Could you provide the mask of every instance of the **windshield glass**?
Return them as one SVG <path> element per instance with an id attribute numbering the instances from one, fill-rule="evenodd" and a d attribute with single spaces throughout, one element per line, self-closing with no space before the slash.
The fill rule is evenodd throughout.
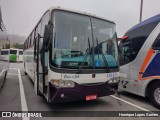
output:
<path id="1" fill-rule="evenodd" d="M 92 45 L 91 32 L 91 28 L 90 19 L 89 17 L 77 14 L 59 11 L 55 11 L 54 14 L 55 21 L 54 19 L 55 25 L 55 32 L 54 34 L 55 40 L 53 44 L 52 57 L 52 59 L 54 66 L 58 67 L 69 68 L 79 68 L 79 67 L 82 63 L 84 59 L 84 57 L 86 53 L 89 49 L 89 45 Z M 92 66 L 90 60 L 91 62 L 91 55 L 88 55 L 88 57 L 84 65 L 84 67 L 88 68 Z"/>
<path id="2" fill-rule="evenodd" d="M 52 46 L 52 60 L 51 64 L 56 67 L 63 68 L 72 68 L 77 69 L 82 65 L 83 69 L 93 69 L 94 67 L 99 68 L 108 66 L 109 67 L 117 67 L 117 60 L 116 56 L 117 56 L 116 40 L 114 36 L 115 34 L 115 24 L 109 22 L 94 18 L 90 19 L 92 17 L 79 14 L 69 12 L 61 11 L 55 11 L 53 12 L 54 20 L 53 18 L 54 24 L 54 38 Z M 93 44 L 93 36 L 95 41 L 94 42 L 94 47 Z M 94 60 L 93 58 L 94 55 Z"/>
<path id="3" fill-rule="evenodd" d="M 117 42 L 116 37 L 115 24 L 114 24 L 110 22 L 95 18 L 92 18 L 92 25 L 94 44 L 94 58 L 95 68 L 99 68 L 108 66 L 109 67 L 117 67 L 117 55 L 118 57 Z"/>
<path id="4" fill-rule="evenodd" d="M 10 50 L 10 54 L 17 54 L 17 50 Z"/>
<path id="5" fill-rule="evenodd" d="M 19 51 L 19 54 L 22 55 L 23 55 L 23 51 Z"/>
<path id="6" fill-rule="evenodd" d="M 1 53 L 1 55 L 8 55 L 8 51 L 7 50 L 3 50 L 2 48 Z"/>

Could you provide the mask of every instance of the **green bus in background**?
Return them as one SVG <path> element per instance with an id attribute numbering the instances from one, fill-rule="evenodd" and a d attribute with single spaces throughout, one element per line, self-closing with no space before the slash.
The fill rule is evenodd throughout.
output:
<path id="1" fill-rule="evenodd" d="M 10 62 L 22 62 L 23 60 L 23 49 L 10 48 L 10 53 L 9 58 Z"/>
<path id="2" fill-rule="evenodd" d="M 18 49 L 11 48 L 10 51 L 10 53 L 9 58 L 10 62 L 17 62 L 17 59 L 18 55 L 17 57 L 18 53 Z"/>

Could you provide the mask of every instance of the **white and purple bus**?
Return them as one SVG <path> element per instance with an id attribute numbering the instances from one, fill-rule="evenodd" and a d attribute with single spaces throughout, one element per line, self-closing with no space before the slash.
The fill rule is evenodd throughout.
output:
<path id="1" fill-rule="evenodd" d="M 118 52 L 117 47 L 117 40 L 115 27 L 115 23 L 113 22 L 91 14 L 86 13 L 78 12 L 71 10 L 63 9 L 59 7 L 47 10 L 28 37 L 24 44 L 25 49 L 24 52 L 24 65 L 25 71 L 33 81 L 35 90 L 37 94 L 41 94 L 45 96 L 48 102 L 57 103 L 67 102 L 81 100 L 91 100 L 100 97 L 114 94 L 118 86 L 119 76 Z"/>

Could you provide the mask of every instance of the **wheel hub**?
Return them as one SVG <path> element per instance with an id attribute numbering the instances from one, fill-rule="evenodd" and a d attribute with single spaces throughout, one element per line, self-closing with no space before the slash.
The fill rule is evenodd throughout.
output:
<path id="1" fill-rule="evenodd" d="M 158 104 L 159 103 L 160 105 L 160 88 L 157 88 L 154 93 L 154 97 Z"/>

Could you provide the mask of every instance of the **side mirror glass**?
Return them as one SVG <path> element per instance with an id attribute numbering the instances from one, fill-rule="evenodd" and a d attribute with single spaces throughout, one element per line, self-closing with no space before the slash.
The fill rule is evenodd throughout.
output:
<path id="1" fill-rule="evenodd" d="M 50 27 L 50 25 L 45 25 L 44 35 L 43 40 L 43 42 L 44 50 L 48 50 L 49 43 L 51 30 Z"/>

